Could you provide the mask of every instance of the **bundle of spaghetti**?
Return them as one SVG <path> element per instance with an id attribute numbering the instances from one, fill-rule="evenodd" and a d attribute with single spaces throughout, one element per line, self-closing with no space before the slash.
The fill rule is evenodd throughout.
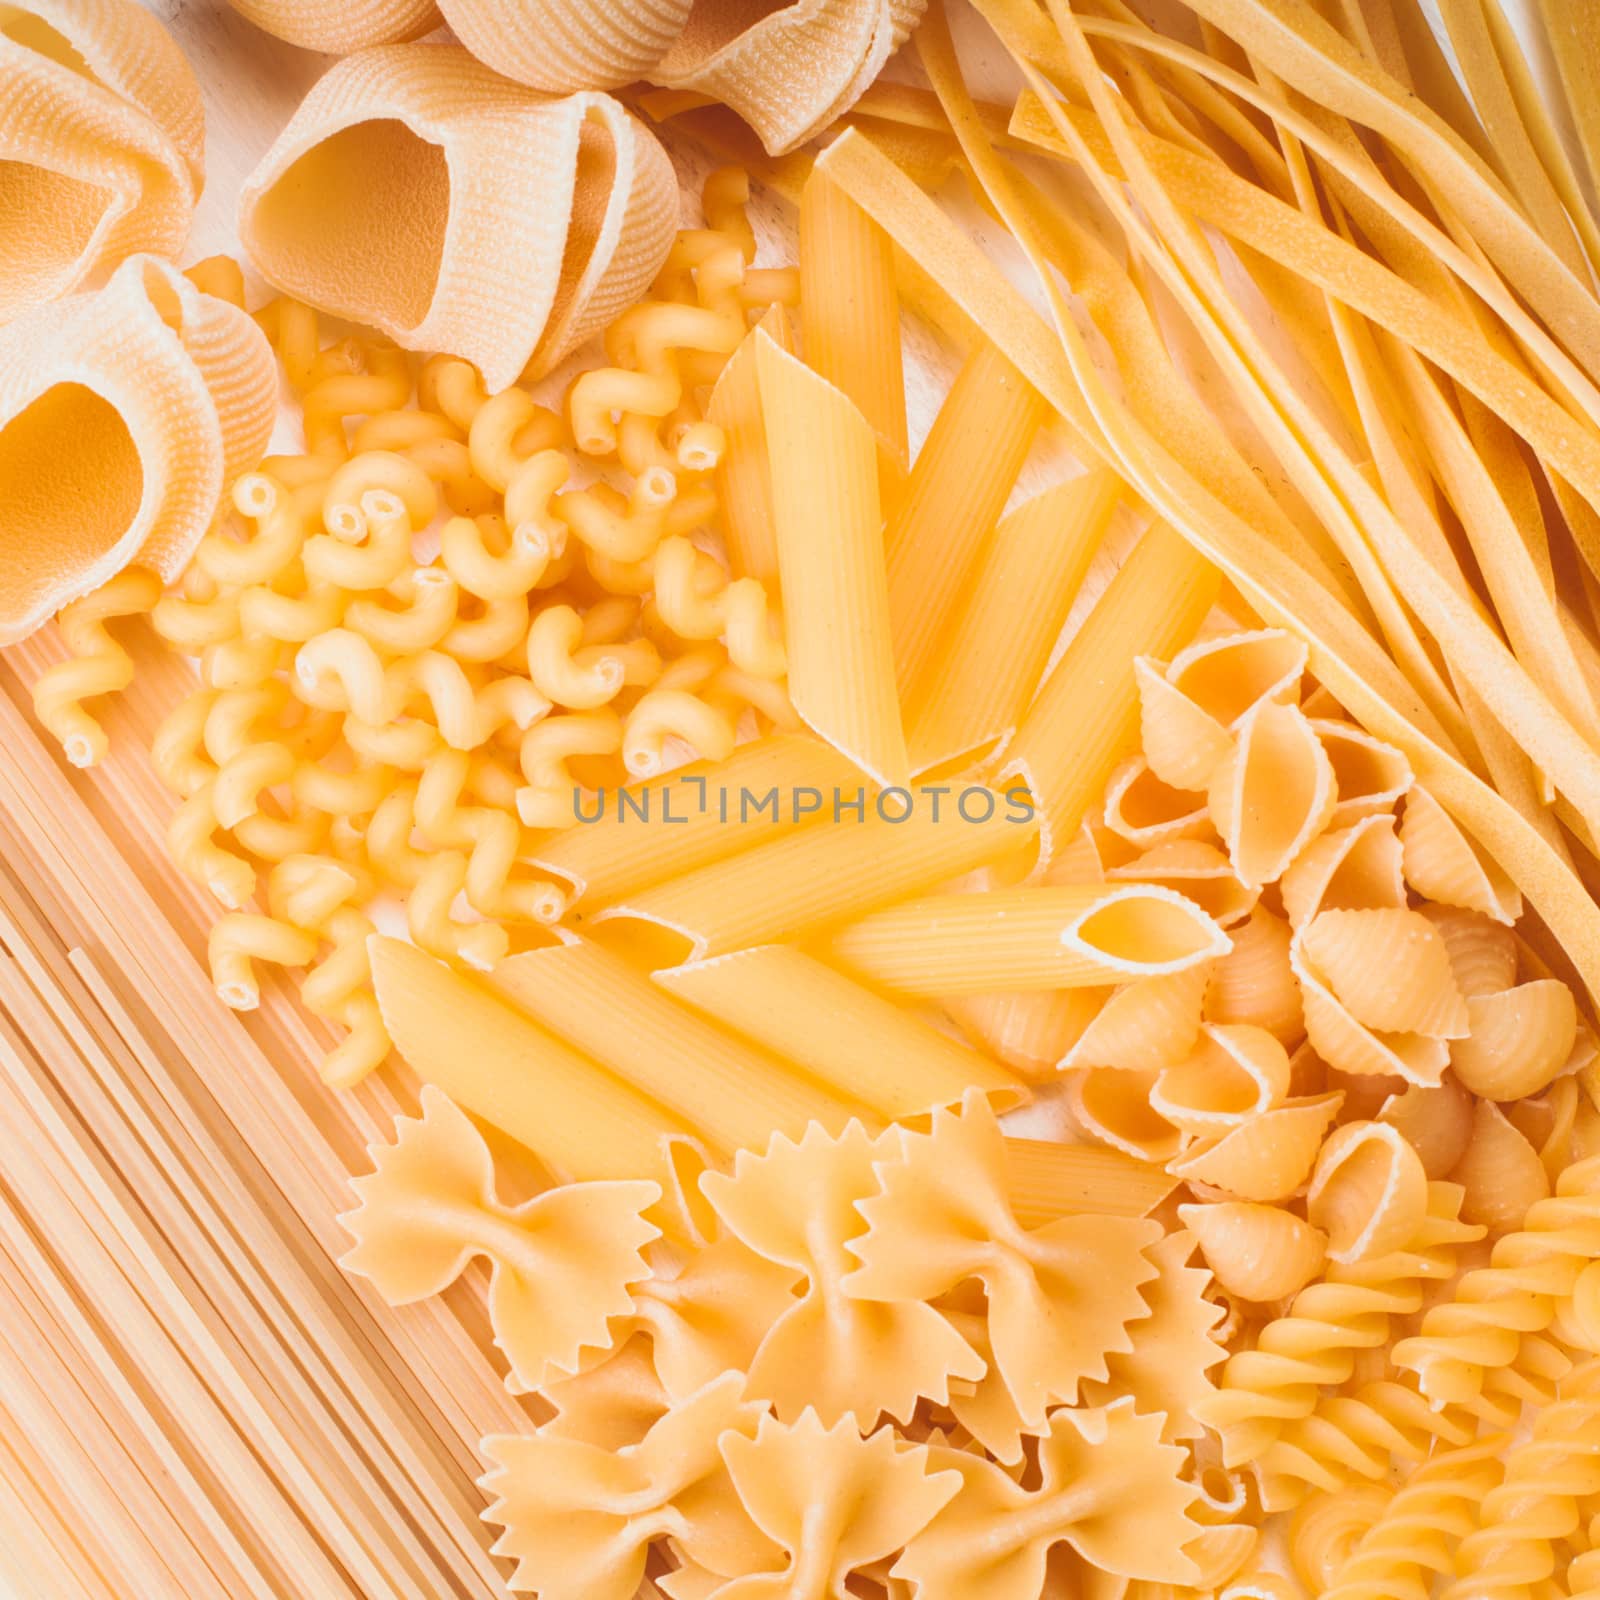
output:
<path id="1" fill-rule="evenodd" d="M 1513 1447 L 1505 1456 L 1503 1481 L 1478 1502 L 1476 1526 L 1463 1538 L 1455 1557 L 1456 1580 L 1443 1591 L 1452 1600 L 1499 1589 L 1532 1588 L 1548 1581 L 1560 1568 L 1559 1546 L 1578 1533 L 1583 1521 L 1580 1512 L 1600 1489 L 1600 1364 L 1590 1361 L 1563 1385 L 1561 1396 L 1534 1415 L 1531 1438 Z"/>
<path id="2" fill-rule="evenodd" d="M 1595 641 L 1585 602 L 1558 601 L 1549 574 L 1594 556 L 1600 449 L 1591 425 L 1600 340 L 1593 296 L 1451 128 L 1413 94 L 1406 57 L 1380 50 L 1354 20 L 1347 35 L 1298 4 L 1282 11 L 1257 77 L 1129 18 L 1082 15 L 1062 3 L 1043 18 L 1005 0 L 980 7 L 1029 79 L 1011 134 L 1074 165 L 1141 266 L 1182 309 L 1184 361 L 1160 350 L 1142 282 L 1080 221 L 1057 181 L 1027 173 L 996 142 L 967 93 L 937 14 L 916 45 L 975 180 L 1041 275 L 1055 325 L 1036 315 L 975 243 L 852 130 L 817 162 L 1000 347 L 1097 455 L 1113 462 L 1172 525 L 1221 567 L 1259 617 L 1307 637 L 1316 675 L 1364 727 L 1401 750 L 1430 791 L 1533 902 L 1565 958 L 1590 988 L 1600 986 L 1600 924 L 1577 871 L 1600 799 L 1600 754 L 1584 662 Z M 1359 123 L 1428 193 L 1416 203 L 1355 152 Z M 1262 339 L 1244 304 L 1257 294 L 1312 358 L 1302 365 Z M 1199 0 L 1190 7 L 1224 38 L 1255 26 L 1257 9 L 1228 0 Z M 1463 526 L 1488 599 L 1472 589 L 1446 533 L 1428 472 Z M 1060 286 L 1079 291 L 1117 369 L 1113 383 L 1098 369 Z M 1178 135 L 1155 109 L 1166 91 L 1201 108 L 1198 133 Z M 1227 392 L 1231 411 L 1197 418 L 1190 372 L 1204 393 Z M 1512 439 L 1523 440 L 1554 490 L 1542 503 Z M 1224 269 L 1199 232 L 1207 224 L 1240 248 Z M 1283 479 L 1245 482 L 1261 442 Z M 1494 331 L 1471 324 L 1466 297 L 1481 296 Z M 1290 103 L 1279 81 L 1330 118 L 1322 125 Z M 1478 255 L 1448 237 L 1453 226 L 1480 233 Z M 1238 138 L 1249 153 L 1241 172 L 1228 167 Z M 1427 93 L 1447 94 L 1448 74 L 1433 74 Z M 1279 142 L 1262 139 L 1255 115 L 1267 118 Z"/>
<path id="3" fill-rule="evenodd" d="M 1394 1322 L 1421 1309 L 1426 1284 L 1447 1280 L 1454 1272 L 1458 1248 L 1483 1236 L 1484 1230 L 1457 1221 L 1463 1193 L 1457 1185 L 1430 1184 L 1427 1214 L 1416 1235 L 1404 1249 L 1363 1261 L 1331 1264 L 1324 1278 L 1298 1293 L 1287 1315 L 1267 1323 L 1251 1348 L 1229 1357 L 1216 1395 L 1202 1404 L 1201 1415 L 1222 1437 L 1225 1462 L 1234 1466 L 1262 1458 L 1288 1424 L 1314 1416 L 1325 1401 L 1324 1391 L 1344 1384 L 1355 1370 L 1358 1352 L 1388 1346 Z"/>
<path id="4" fill-rule="evenodd" d="M 134 0 L 110 0 L 96 8 L 74 5 L 68 0 L 26 0 L 10 7 L 0 34 L 0 77 L 6 84 L 0 141 L 5 160 L 5 205 L 17 218 L 0 243 L 0 325 L 26 308 L 95 284 L 130 254 L 147 251 L 170 259 L 181 250 L 203 182 L 204 121 L 199 84 L 179 48 L 154 16 Z"/>

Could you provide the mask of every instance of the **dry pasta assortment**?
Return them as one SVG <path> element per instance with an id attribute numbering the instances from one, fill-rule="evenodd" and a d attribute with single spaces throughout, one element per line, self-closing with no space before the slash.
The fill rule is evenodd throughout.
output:
<path id="1" fill-rule="evenodd" d="M 1119 0 L 977 0 L 954 34 L 942 6 L 723 7 L 233 0 L 260 27 L 338 56 L 242 187 L 237 261 L 176 267 L 203 176 L 198 86 L 174 43 L 134 0 L 1 4 L 0 409 L 2 732 L 17 758 L 0 782 L 0 1106 L 40 1146 L 0 1155 L 0 1516 L 41 1596 L 112 1594 L 116 1551 L 142 1594 L 1025 1600 L 1560 1600 L 1600 1591 L 1600 329 L 1596 29 L 1577 1 L 1539 0 L 1537 66 L 1499 2 L 1203 0 L 1146 13 Z M 1013 75 L 1009 103 L 974 99 L 962 65 L 981 24 Z M 908 380 L 933 334 L 959 359 L 928 419 Z M 794 261 L 772 261 L 752 185 L 797 214 Z M 672 151 L 694 153 L 701 220 L 683 228 Z M 102 1508 L 103 1536 L 67 1531 L 76 1500 Z M 53 762 L 12 708 L 23 681 Z"/>

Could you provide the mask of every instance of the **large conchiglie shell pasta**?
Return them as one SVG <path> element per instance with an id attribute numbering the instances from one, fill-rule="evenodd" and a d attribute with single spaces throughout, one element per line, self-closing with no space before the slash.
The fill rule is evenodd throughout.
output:
<path id="1" fill-rule="evenodd" d="M 1346 1265 L 1403 1248 L 1416 1234 L 1428 1205 L 1428 1179 L 1420 1157 L 1396 1126 L 1379 1122 L 1352 1122 L 1334 1131 L 1319 1154 L 1307 1195 L 1307 1215 L 1310 1222 L 1327 1233 L 1329 1258 Z"/>
<path id="2" fill-rule="evenodd" d="M 1417 1033 L 1438 1038 L 1462 1038 L 1467 1032 L 1466 1004 L 1457 987 L 1445 942 L 1429 920 L 1409 909 L 1387 908 L 1366 910 L 1323 910 L 1309 923 L 1301 936 L 1306 958 L 1359 1023 L 1378 1031 Z"/>
<path id="3" fill-rule="evenodd" d="M 691 15 L 689 0 L 499 0 L 439 0 L 445 17 L 462 44 L 481 60 L 508 78 L 541 90 L 558 92 L 620 86 L 647 74 L 667 52 Z"/>
<path id="4" fill-rule="evenodd" d="M 766 0 L 721 0 L 693 7 L 683 32 L 648 76 L 657 84 L 700 92 L 731 107 L 754 128 L 769 154 L 781 154 L 806 140 L 851 106 L 921 19 L 926 0 L 793 0 L 792 4 L 773 6 Z"/>
<path id="5" fill-rule="evenodd" d="M 1326 1235 L 1319 1229 L 1277 1207 L 1245 1202 L 1223 1202 L 1207 1205 L 1190 1204 L 1178 1207 L 1179 1218 L 1198 1238 L 1202 1254 L 1219 1284 L 1228 1292 L 1248 1301 L 1263 1302 L 1286 1298 L 1305 1286 L 1322 1268 L 1326 1253 Z"/>
<path id="6" fill-rule="evenodd" d="M 103 290 L 36 309 L 0 331 L 0 500 L 5 506 L 5 561 L 0 576 L 0 644 L 24 637 L 60 608 L 136 562 L 168 580 L 176 576 L 214 519 L 228 482 L 257 462 L 269 439 L 276 403 L 276 370 L 267 342 L 247 315 L 198 291 L 167 264 L 142 255 L 126 261 Z"/>
<path id="7" fill-rule="evenodd" d="M 441 16 L 433 0 L 298 0 L 228 0 L 234 10 L 265 31 L 300 47 L 335 54 L 343 54 L 372 46 L 415 39 L 439 26 Z"/>
<path id="8" fill-rule="evenodd" d="M 29 0 L 0 7 L 0 215 L 0 323 L 27 307 L 92 283 L 133 252 L 175 255 L 184 242 L 203 178 L 203 116 L 199 87 L 180 50 L 148 11 L 133 0 Z"/>
<path id="9" fill-rule="evenodd" d="M 455 46 L 405 44 L 379 47 L 344 59 L 319 81 L 243 189 L 239 234 L 257 266 L 275 286 L 319 309 L 377 327 L 404 347 L 450 353 L 476 365 L 491 392 L 548 369 L 643 293 L 670 249 L 678 212 L 677 184 L 666 154 L 642 125 L 606 94 L 582 93 L 554 100 L 508 82 Z"/>

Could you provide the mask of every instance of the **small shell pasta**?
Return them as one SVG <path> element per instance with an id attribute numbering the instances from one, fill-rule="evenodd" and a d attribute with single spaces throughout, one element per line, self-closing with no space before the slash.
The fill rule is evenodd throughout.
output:
<path id="1" fill-rule="evenodd" d="M 1226 855 L 1212 843 L 1196 838 L 1179 838 L 1154 845 L 1131 861 L 1106 871 L 1106 878 L 1159 884 L 1196 902 L 1220 925 L 1228 928 L 1248 915 L 1260 896 L 1239 882 Z"/>
<path id="2" fill-rule="evenodd" d="M 1283 904 L 1290 923 L 1298 929 L 1323 909 L 1355 910 L 1406 907 L 1407 901 L 1401 851 L 1391 816 L 1377 815 L 1359 821 L 1347 828 L 1330 830 L 1314 841 L 1284 875 L 1281 884 Z"/>
<path id="3" fill-rule="evenodd" d="M 1459 991 L 1468 998 L 1498 993 L 1512 987 L 1516 980 L 1518 960 L 1516 939 L 1510 928 L 1476 912 L 1439 904 L 1426 904 L 1418 908 L 1443 938 Z"/>
<path id="4" fill-rule="evenodd" d="M 1288 924 L 1265 908 L 1258 906 L 1243 924 L 1232 930 L 1233 949 L 1215 964 L 1205 1003 L 1207 1019 L 1221 1024 L 1248 1024 L 1265 1029 L 1287 1047 L 1299 1040 L 1305 1032 L 1300 987 L 1290 962 L 1291 934 Z"/>
<path id="5" fill-rule="evenodd" d="M 1465 1221 L 1487 1227 L 1495 1233 L 1519 1227 L 1531 1206 L 1551 1194 L 1550 1180 L 1536 1150 L 1492 1102 L 1480 1099 L 1475 1109 L 1471 1137 L 1461 1158 L 1450 1173 L 1450 1180 L 1462 1187 L 1465 1195 L 1460 1213 Z"/>
<path id="6" fill-rule="evenodd" d="M 1063 1059 L 1063 1068 L 1106 1067 L 1134 1071 L 1157 1071 L 1177 1064 L 1190 1055 L 1200 1035 L 1202 1010 L 1209 972 L 1208 965 L 1197 965 L 1183 971 L 1139 979 L 1116 991 Z"/>
<path id="7" fill-rule="evenodd" d="M 1397 1127 L 1381 1122 L 1357 1122 L 1344 1125 L 1331 1134 L 1318 1157 L 1306 1198 L 1308 1220 L 1326 1232 L 1329 1258 L 1344 1264 L 1361 1261 L 1403 1248 L 1419 1230 L 1428 1204 L 1428 1178 L 1420 1158 Z"/>
<path id="8" fill-rule="evenodd" d="M 1223 1288 L 1243 1299 L 1256 1302 L 1280 1300 L 1297 1292 L 1318 1275 L 1325 1259 L 1327 1238 L 1322 1230 L 1277 1207 L 1246 1202 L 1221 1202 L 1213 1204 L 1189 1204 L 1178 1207 L 1179 1219 L 1197 1236 L 1204 1259 Z"/>
<path id="9" fill-rule="evenodd" d="M 1297 1191 L 1309 1176 L 1325 1135 L 1344 1099 L 1338 1092 L 1284 1103 L 1208 1144 L 1199 1145 L 1168 1167 L 1169 1172 L 1190 1182 L 1198 1182 L 1241 1198 L 1265 1203 L 1284 1200 Z"/>
<path id="10" fill-rule="evenodd" d="M 1178 1153 L 1181 1133 L 1154 1110 L 1149 1097 L 1157 1074 L 1147 1071 L 1097 1068 L 1073 1074 L 1069 1082 L 1066 1101 L 1074 1118 L 1090 1136 L 1113 1148 L 1147 1162 L 1166 1162 Z"/>
<path id="11" fill-rule="evenodd" d="M 1104 814 L 1106 827 L 1135 845 L 1145 849 L 1164 843 L 1211 833 L 1211 826 L 1204 795 L 1175 788 L 1156 775 L 1144 758 L 1136 757 L 1118 769 L 1108 783 Z"/>
<path id="12" fill-rule="evenodd" d="M 1437 1086 L 1410 1085 L 1387 1096 L 1378 1112 L 1378 1120 L 1396 1127 L 1417 1152 L 1429 1180 L 1441 1180 L 1453 1169 L 1465 1151 L 1472 1132 L 1475 1099 L 1452 1074 L 1447 1074 Z"/>
<path id="13" fill-rule="evenodd" d="M 1417 785 L 1406 795 L 1399 833 L 1403 850 L 1406 880 L 1417 893 L 1430 900 L 1477 911 L 1510 926 L 1522 913 L 1522 897 L 1497 865 L 1482 853 L 1443 807 L 1428 791 Z"/>
<path id="14" fill-rule="evenodd" d="M 1267 1031 L 1249 1025 L 1203 1025 L 1199 1043 L 1187 1060 L 1162 1072 L 1151 1091 L 1152 1108 L 1184 1132 L 1197 1135 L 1215 1134 L 1243 1124 L 1276 1106 L 1288 1096 L 1291 1062 L 1282 1044 Z"/>
<path id="15" fill-rule="evenodd" d="M 1213 773 L 1208 788 L 1210 815 L 1229 852 L 1238 876 L 1250 888 L 1276 881 L 1327 825 L 1337 802 L 1333 767 L 1308 719 L 1295 707 L 1267 700 L 1248 713 L 1242 722 L 1234 750 Z"/>
<path id="16" fill-rule="evenodd" d="M 1176 789 L 1196 791 L 1205 789 L 1212 773 L 1231 751 L 1233 741 L 1227 730 L 1172 683 L 1158 664 L 1143 656 L 1135 659 L 1135 674 L 1140 697 L 1142 744 L 1148 764 L 1157 777 Z"/>
<path id="17" fill-rule="evenodd" d="M 1290 703 L 1295 697 L 1308 660 L 1304 642 L 1282 629 L 1260 629 L 1221 635 L 1196 641 L 1174 658 L 1168 670 L 1168 680 L 1201 709 L 1225 727 L 1232 729 L 1254 708 L 1266 701 Z"/>
<path id="18" fill-rule="evenodd" d="M 1377 739 L 1351 722 L 1331 719 L 1312 719 L 1311 724 L 1332 764 L 1338 798 L 1330 826 L 1348 826 L 1365 816 L 1388 812 L 1407 793 L 1413 782 L 1413 772 L 1403 752 Z"/>
<path id="19" fill-rule="evenodd" d="M 1445 943 L 1430 921 L 1409 909 L 1394 908 L 1358 911 L 1323 910 L 1308 924 L 1300 938 L 1304 956 L 1357 1022 L 1377 1031 L 1417 1033 L 1435 1038 L 1459 1039 L 1467 1033 L 1467 1004 L 1457 988 Z"/>
<path id="20" fill-rule="evenodd" d="M 1468 998 L 1469 1035 L 1452 1043 L 1450 1063 L 1463 1084 L 1474 1093 L 1496 1101 L 1512 1101 L 1540 1092 L 1559 1075 L 1570 1057 L 1577 1038 L 1578 1016 L 1574 997 L 1565 984 L 1555 979 L 1539 979 L 1495 993 Z"/>

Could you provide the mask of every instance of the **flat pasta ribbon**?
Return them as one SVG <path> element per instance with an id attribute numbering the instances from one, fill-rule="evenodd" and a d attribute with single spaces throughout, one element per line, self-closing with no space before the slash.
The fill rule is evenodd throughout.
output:
<path id="1" fill-rule="evenodd" d="M 641 1214 L 661 1198 L 654 1182 L 593 1182 L 558 1186 L 514 1207 L 497 1199 L 491 1150 L 472 1122 L 441 1090 L 424 1086 L 421 1117 L 396 1119 L 396 1143 L 375 1150 L 375 1171 L 351 1184 L 362 1203 L 341 1219 L 357 1243 L 341 1260 L 347 1270 L 368 1278 L 389 1302 L 403 1305 L 444 1291 L 477 1254 L 490 1262 L 488 1308 L 496 1343 L 506 1354 L 515 1381 L 522 1388 L 539 1388 L 556 1372 L 576 1373 L 583 1348 L 606 1349 L 614 1342 L 608 1321 L 632 1310 L 630 1287 L 651 1274 L 641 1251 L 660 1231 Z"/>
<path id="2" fill-rule="evenodd" d="M 134 252 L 176 255 L 185 240 L 203 181 L 203 114 L 198 83 L 181 52 L 156 19 L 134 0 L 22 0 L 0 9 L 0 205 L 7 219 L 0 233 L 0 324 L 32 305 L 90 285 Z"/>
<path id="3" fill-rule="evenodd" d="M 772 1324 L 749 1365 L 748 1393 L 771 1402 L 780 1419 L 797 1418 L 809 1406 L 829 1425 L 850 1412 L 866 1423 L 884 1413 L 906 1422 L 922 1397 L 944 1402 L 951 1378 L 976 1380 L 985 1365 L 946 1320 L 917 1296 L 856 1298 L 843 1284 L 855 1263 L 846 1246 L 865 1230 L 858 1204 L 879 1187 L 875 1165 L 893 1152 L 886 1136 L 874 1141 L 854 1121 L 835 1139 L 813 1123 L 799 1143 L 778 1135 L 763 1155 L 738 1154 L 731 1175 L 706 1173 L 701 1188 L 730 1231 L 753 1251 L 806 1274 L 807 1292 Z"/>
<path id="4" fill-rule="evenodd" d="M 440 25 L 441 18 L 435 0 L 340 0 L 336 5 L 324 0 L 228 0 L 233 9 L 261 29 L 297 46 L 332 54 L 341 54 L 373 46 L 418 38 Z"/>
<path id="5" fill-rule="evenodd" d="M 960 1115 L 936 1110 L 928 1135 L 899 1132 L 900 1159 L 879 1162 L 882 1193 L 860 1202 L 868 1233 L 849 1247 L 863 1265 L 844 1285 L 849 1294 L 895 1304 L 935 1298 L 972 1279 L 981 1282 L 987 1294 L 987 1320 L 994 1361 L 1025 1420 L 1037 1426 L 1051 1400 L 1075 1401 L 1084 1378 L 1105 1378 L 1107 1354 L 1133 1348 L 1126 1325 L 1148 1312 L 1138 1290 L 1157 1273 L 1141 1252 L 1160 1238 L 1160 1225 L 1140 1219 L 1072 1215 L 1030 1230 L 1018 1225 L 1006 1193 L 1004 1140 L 987 1101 L 969 1093 Z"/>
<path id="6" fill-rule="evenodd" d="M 318 82 L 243 188 L 239 237 L 264 276 L 282 290 L 324 311 L 377 327 L 404 347 L 458 355 L 477 366 L 489 391 L 504 389 L 522 374 L 541 375 L 642 295 L 671 248 L 679 208 L 676 178 L 661 145 L 610 96 L 586 91 L 556 101 L 504 80 L 455 46 L 404 44 L 379 47 L 342 60 Z"/>
<path id="7" fill-rule="evenodd" d="M 0 644 L 22 639 L 60 609 L 136 562 L 166 580 L 175 578 L 215 519 L 227 484 L 258 461 L 269 441 L 276 405 L 276 370 L 269 345 L 249 317 L 229 304 L 202 294 L 172 268 L 148 255 L 127 260 L 102 290 L 35 308 L 0 331 L 0 495 L 7 507 L 0 585 Z"/>

